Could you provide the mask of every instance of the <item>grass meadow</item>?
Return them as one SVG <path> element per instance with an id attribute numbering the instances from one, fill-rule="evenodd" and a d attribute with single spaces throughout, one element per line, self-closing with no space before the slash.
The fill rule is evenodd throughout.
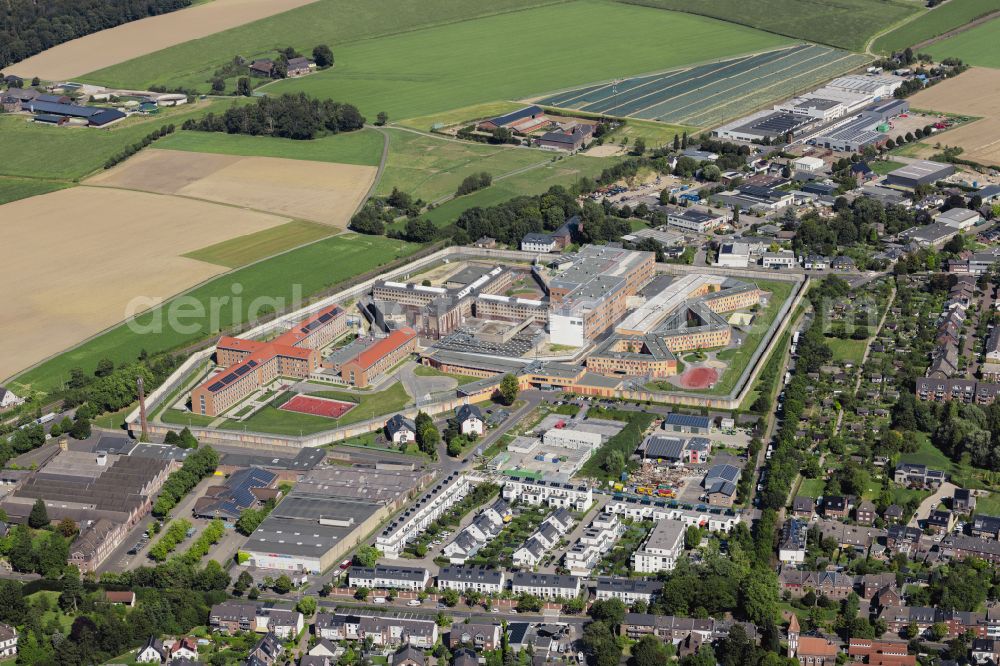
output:
<path id="1" fill-rule="evenodd" d="M 950 0 L 926 12 L 921 16 L 875 40 L 871 49 L 877 53 L 889 53 L 901 50 L 950 31 L 991 12 L 1000 10 L 1000 0 Z M 935 54 L 935 48 L 925 49 Z M 991 43 L 988 49 L 995 51 Z"/>
<path id="2" fill-rule="evenodd" d="M 12 178 L 0 177 L 0 204 L 43 194 L 70 187 L 69 183 L 26 178 Z"/>
<path id="3" fill-rule="evenodd" d="M 184 106 L 147 117 L 130 117 L 106 129 L 75 127 L 58 127 L 30 122 L 25 115 L 0 114 L 0 134 L 3 138 L 3 158 L 0 162 L 0 176 L 16 176 L 57 180 L 79 180 L 102 168 L 107 159 L 152 132 L 167 124 L 180 125 L 187 118 L 201 115 L 211 110 L 217 111 L 225 108 L 225 102 L 204 102 L 189 106 Z"/>
<path id="4" fill-rule="evenodd" d="M 369 118 L 382 111 L 399 120 L 502 99 L 520 99 L 563 88 L 781 46 L 790 42 L 786 38 L 699 16 L 594 0 L 575 1 L 347 44 L 336 50 L 337 67 L 309 76 L 277 82 L 265 88 L 269 93 L 298 92 L 352 102 Z M 554 30 L 555 24 L 573 28 Z M 475 57 L 455 57 L 474 53 Z"/>
<path id="5" fill-rule="evenodd" d="M 995 68 L 1000 68 L 1000 49 L 996 46 L 1000 38 L 1000 18 L 994 18 L 967 31 L 955 35 L 932 45 L 925 50 L 939 60 L 950 57 L 956 57 L 972 65 Z M 1000 9 L 1000 2 L 996 2 L 998 6 Z"/>
<path id="6" fill-rule="evenodd" d="M 551 156 L 543 166 L 525 171 L 500 180 L 495 180 L 491 186 L 468 195 L 453 199 L 428 212 L 424 217 L 432 221 L 438 226 L 445 226 L 455 221 L 463 211 L 473 207 L 486 207 L 498 204 L 518 196 L 539 194 L 544 192 L 554 185 L 570 186 L 582 177 L 596 177 L 603 169 L 617 161 L 619 158 L 602 158 L 583 155 L 563 156 L 553 161 Z"/>
<path id="7" fill-rule="evenodd" d="M 29 385 L 34 389 L 46 391 L 56 387 L 68 378 L 70 368 L 80 367 L 89 375 L 101 358 L 109 358 L 117 364 L 134 360 L 144 350 L 151 354 L 178 349 L 213 336 L 237 324 L 246 322 L 253 300 L 259 297 L 281 300 L 287 305 L 294 305 L 296 284 L 303 299 L 351 278 L 411 254 L 421 246 L 383 237 L 341 234 L 220 276 L 188 292 L 184 302 L 199 303 L 205 311 L 190 315 L 194 305 L 184 308 L 189 315 L 183 320 L 184 328 L 166 325 L 170 308 L 180 297 L 176 297 L 137 318 L 135 322 L 149 330 L 158 318 L 165 323 L 159 332 L 136 333 L 126 324 L 119 325 L 100 335 L 29 370 L 13 381 L 12 386 Z M 211 326 L 207 313 L 212 300 L 230 298 L 218 312 L 218 326 Z M 240 307 L 234 307 L 232 299 L 235 293 L 240 296 Z"/>
<path id="8" fill-rule="evenodd" d="M 213 132 L 179 131 L 156 142 L 155 148 L 194 152 L 293 159 L 372 166 L 377 166 L 380 160 L 383 144 L 383 136 L 376 131 L 367 129 L 359 131 L 344 133 L 304 141 L 274 137 L 239 135 Z"/>
<path id="9" fill-rule="evenodd" d="M 377 194 L 389 194 L 395 187 L 430 202 L 455 193 L 459 184 L 468 174 L 486 171 L 496 178 L 502 174 L 551 160 L 552 154 L 540 150 L 464 142 L 397 129 L 388 129 L 390 136 L 390 149 L 385 171 L 376 191 Z"/>
<path id="10" fill-rule="evenodd" d="M 754 3 L 743 0 L 715 0 L 694 3 L 689 0 L 625 0 L 635 4 L 704 15 L 791 37 L 860 52 L 869 38 L 881 30 L 891 26 L 917 11 L 919 4 L 900 0 L 838 0 L 834 3 L 827 0 L 758 0 Z"/>
<path id="11" fill-rule="evenodd" d="M 181 85 L 208 91 L 208 83 L 214 71 L 238 55 L 250 59 L 256 57 L 273 57 L 275 49 L 292 46 L 308 54 L 316 44 L 325 43 L 332 48 L 339 67 L 341 47 L 348 43 L 416 30 L 430 26 L 462 21 L 493 13 L 508 12 L 540 5 L 555 0 L 496 0 L 487 4 L 460 0 L 425 0 L 403 3 L 396 0 L 367 0 L 361 3 L 351 0 L 319 0 L 314 3 L 261 20 L 178 45 L 90 73 L 79 80 L 129 88 L 146 88 L 155 84 Z"/>
<path id="12" fill-rule="evenodd" d="M 336 230 L 325 224 L 296 220 L 291 222 L 250 234 L 238 237 L 182 255 L 186 257 L 230 268 L 238 268 L 284 251 L 331 236 Z"/>

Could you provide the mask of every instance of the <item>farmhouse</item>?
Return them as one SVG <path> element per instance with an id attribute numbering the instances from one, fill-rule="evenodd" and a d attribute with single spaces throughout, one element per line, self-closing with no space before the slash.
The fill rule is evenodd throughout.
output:
<path id="1" fill-rule="evenodd" d="M 573 152 L 581 149 L 592 137 L 595 128 L 591 125 L 585 124 L 578 124 L 569 129 L 547 132 L 536 140 L 536 145 L 542 149 L 559 150 Z"/>
<path id="2" fill-rule="evenodd" d="M 485 120 L 478 125 L 477 129 L 487 132 L 491 132 L 501 127 L 514 130 L 521 134 L 527 134 L 543 127 L 550 122 L 543 109 L 535 104 L 510 113 Z"/>
<path id="3" fill-rule="evenodd" d="M 55 118 L 59 122 L 69 122 L 74 119 L 93 127 L 103 127 L 126 117 L 124 113 L 116 109 L 97 107 L 88 107 L 67 103 L 48 101 L 40 101 L 40 97 L 25 103 L 21 103 L 21 110 L 36 114 L 36 120 L 41 118 L 44 123 L 50 118 Z"/>
<path id="4" fill-rule="evenodd" d="M 290 58 L 287 63 L 287 77 L 294 78 L 306 75 L 316 70 L 316 63 L 304 57 L 297 57 L 295 58 Z"/>

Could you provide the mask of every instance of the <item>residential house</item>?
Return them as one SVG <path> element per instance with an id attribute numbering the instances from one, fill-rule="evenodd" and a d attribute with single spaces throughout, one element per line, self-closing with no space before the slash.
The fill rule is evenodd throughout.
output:
<path id="1" fill-rule="evenodd" d="M 808 522 L 794 517 L 786 520 L 782 528 L 781 538 L 779 544 L 779 561 L 785 564 L 799 565 L 803 563 L 806 555 L 807 545 Z"/>
<path id="2" fill-rule="evenodd" d="M 399 648 L 392 656 L 390 662 L 392 666 L 425 666 L 425 657 L 423 651 L 411 645 L 408 644 Z"/>
<path id="3" fill-rule="evenodd" d="M 808 520 L 815 514 L 816 503 L 813 498 L 801 496 L 797 496 L 793 498 L 792 508 L 792 512 L 794 516 Z"/>
<path id="4" fill-rule="evenodd" d="M 520 250 L 525 252 L 546 253 L 554 252 L 558 250 L 558 245 L 556 240 L 552 235 L 537 233 L 528 233 L 522 239 L 520 243 Z"/>
<path id="5" fill-rule="evenodd" d="M 417 591 L 425 589 L 429 580 L 429 572 L 426 568 L 376 565 L 375 567 L 351 567 L 349 573 L 349 582 L 352 587 L 364 587 L 374 589 L 401 589 Z"/>
<path id="6" fill-rule="evenodd" d="M 580 578 L 572 576 L 553 574 L 544 574 L 528 572 L 518 572 L 513 574 L 512 581 L 512 591 L 515 595 L 525 593 L 545 598 L 574 598 L 580 594 Z"/>
<path id="7" fill-rule="evenodd" d="M 860 524 L 865 525 L 869 525 L 873 524 L 877 516 L 875 504 L 868 500 L 864 500 L 859 503 L 855 511 L 856 521 Z"/>
<path id="8" fill-rule="evenodd" d="M 854 590 L 854 579 L 850 576 L 839 572 L 821 571 L 807 571 L 783 566 L 778 576 L 779 588 L 782 593 L 787 592 L 794 597 L 804 596 L 808 591 L 812 591 L 817 595 L 822 595 L 835 600 L 843 599 L 849 596 Z"/>
<path id="9" fill-rule="evenodd" d="M 501 628 L 499 624 L 473 623 L 462 624 L 456 623 L 452 625 L 449 637 L 449 646 L 453 651 L 457 648 L 464 646 L 474 647 L 477 651 L 492 650 L 497 649 L 501 643 Z"/>
<path id="10" fill-rule="evenodd" d="M 683 522 L 672 520 L 661 520 L 656 523 L 644 542 L 632 555 L 632 564 L 635 571 L 639 573 L 654 573 L 673 570 L 683 550 L 686 527 Z"/>
<path id="11" fill-rule="evenodd" d="M 1000 540 L 1000 517 L 992 516 L 984 514 L 978 514 L 973 517 L 970 529 L 972 535 L 984 539 Z"/>
<path id="12" fill-rule="evenodd" d="M 823 498 L 823 509 L 824 515 L 828 518 L 842 519 L 847 518 L 852 507 L 851 497 L 831 495 Z"/>
<path id="13" fill-rule="evenodd" d="M 473 567 L 457 566 L 447 566 L 440 569 L 437 578 L 438 587 L 442 589 L 454 589 L 460 592 L 474 591 L 484 594 L 499 594 L 504 588 L 505 575 L 503 570 L 484 566 Z"/>
<path id="14" fill-rule="evenodd" d="M 370 636 L 376 646 L 394 646 L 408 644 L 425 649 L 432 648 L 438 639 L 438 625 L 432 620 L 412 619 L 390 615 L 385 616 L 367 615 L 348 615 L 325 613 L 317 613 L 315 620 L 314 630 L 317 636 L 333 641 L 360 641 Z"/>
<path id="15" fill-rule="evenodd" d="M 975 511 L 976 505 L 976 497 L 969 489 L 957 488 L 953 493 L 951 509 L 956 513 L 963 514 L 971 514 Z"/>
<path id="16" fill-rule="evenodd" d="M 213 605 L 210 611 L 209 626 L 214 630 L 226 634 L 232 634 L 242 631 L 254 631 L 256 626 L 256 619 L 261 605 L 249 602 L 227 601 L 222 603 Z"/>
<path id="17" fill-rule="evenodd" d="M 137 652 L 136 657 L 136 661 L 140 663 L 150 663 L 161 664 L 165 659 L 167 654 L 162 642 L 157 636 L 150 636 L 142 647 Z"/>
<path id="18" fill-rule="evenodd" d="M 472 434 L 478 436 L 482 436 L 485 429 L 485 421 L 483 415 L 478 406 L 469 404 L 460 406 L 456 413 L 456 417 L 462 434 L 467 435 Z"/>
<path id="19" fill-rule="evenodd" d="M 284 648 L 281 642 L 274 633 L 268 632 L 260 639 L 250 651 L 247 661 L 245 663 L 249 666 L 272 666 L 279 662 L 284 652 Z"/>
<path id="20" fill-rule="evenodd" d="M 284 640 L 288 640 L 293 638 L 301 633 L 305 627 L 303 615 L 298 611 L 282 609 L 273 608 L 262 611 L 259 615 L 258 625 L 264 624 L 268 630 Z"/>
<path id="21" fill-rule="evenodd" d="M 925 522 L 927 527 L 935 534 L 940 534 L 950 531 L 952 527 L 954 519 L 953 515 L 950 511 L 942 510 L 934 510 L 929 515 Z"/>
<path id="22" fill-rule="evenodd" d="M 386 422 L 385 429 L 387 438 L 395 444 L 400 445 L 416 441 L 416 426 L 413 420 L 396 413 Z"/>
<path id="23" fill-rule="evenodd" d="M 622 600 L 628 608 L 640 600 L 649 604 L 662 588 L 663 583 L 654 579 L 636 578 L 626 578 L 606 577 L 602 576 L 597 578 L 596 595 L 597 600 L 605 600 L 614 598 Z"/>
<path id="24" fill-rule="evenodd" d="M 196 661 L 198 657 L 198 645 L 195 637 L 185 636 L 175 641 L 169 648 L 169 658 L 172 660 L 178 660 Z"/>
<path id="25" fill-rule="evenodd" d="M 894 481 L 898 484 L 913 488 L 928 489 L 937 489 L 945 479 L 945 475 L 943 471 L 929 468 L 925 465 L 913 463 L 902 463 L 894 470 Z"/>
<path id="26" fill-rule="evenodd" d="M 292 78 L 306 75 L 316 70 L 316 64 L 312 61 L 304 57 L 296 57 L 288 59 L 287 66 L 287 77 Z"/>

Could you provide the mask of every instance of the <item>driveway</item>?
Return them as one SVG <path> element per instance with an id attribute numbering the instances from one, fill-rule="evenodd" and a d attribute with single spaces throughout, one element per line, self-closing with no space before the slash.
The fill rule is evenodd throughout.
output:
<path id="1" fill-rule="evenodd" d="M 945 498 L 953 496 L 954 492 L 958 487 L 954 484 L 950 482 L 944 482 L 933 494 L 923 500 L 908 524 L 911 527 L 918 527 L 918 522 L 926 519 L 930 514 Z"/>
<path id="2" fill-rule="evenodd" d="M 420 376 L 415 373 L 416 368 L 421 367 L 415 362 L 409 362 L 398 371 L 397 377 L 402 384 L 406 392 L 413 398 L 417 405 L 425 404 L 433 401 L 433 396 L 438 393 L 453 393 L 459 383 L 454 378 L 443 376 Z"/>

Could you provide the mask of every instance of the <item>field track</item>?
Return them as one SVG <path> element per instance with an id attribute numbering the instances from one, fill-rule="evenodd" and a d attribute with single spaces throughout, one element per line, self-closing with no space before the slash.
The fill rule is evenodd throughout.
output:
<path id="1" fill-rule="evenodd" d="M 5 73 L 29 77 L 37 76 L 44 80 L 66 80 L 185 42 L 200 38 L 309 4 L 317 0 L 213 0 L 207 3 L 117 26 L 61 44 L 6 68 Z"/>

